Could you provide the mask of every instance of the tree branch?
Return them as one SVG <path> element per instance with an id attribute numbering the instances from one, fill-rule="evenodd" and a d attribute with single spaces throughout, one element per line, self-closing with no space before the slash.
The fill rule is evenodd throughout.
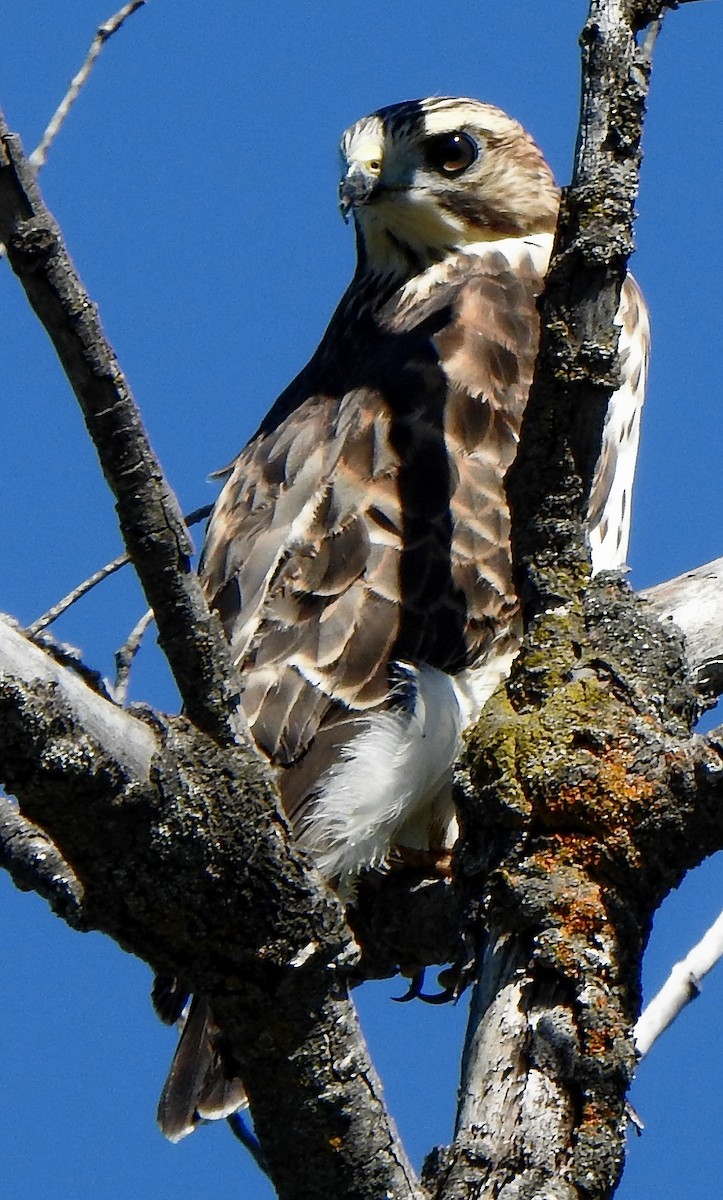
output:
<path id="1" fill-rule="evenodd" d="M 130 390 L 100 325 L 96 310 L 85 292 L 66 251 L 58 226 L 42 201 L 36 181 L 16 135 L 11 134 L 0 113 L 0 239 L 6 243 L 8 259 L 53 344 L 79 402 L 108 483 L 116 499 L 122 535 L 158 624 L 160 639 L 190 718 L 217 739 L 227 743 L 237 740 L 242 724 L 238 711 L 239 681 L 218 620 L 209 610 L 190 561 L 191 542 L 176 499 L 151 448 Z"/>
<path id="2" fill-rule="evenodd" d="M 0 615 L 0 678 L 18 685 L 26 684 L 48 700 L 58 698 L 72 714 L 77 728 L 103 747 L 104 755 L 115 764 L 117 770 L 139 783 L 147 781 L 152 760 L 157 748 L 157 742 L 150 726 L 110 703 L 88 687 L 78 674 L 65 668 L 26 637 L 12 621 Z M 1 744 L 3 766 L 15 747 L 12 740 Z M 41 736 L 50 736 L 50 724 L 40 731 Z M 4 709 L 5 718 L 11 715 Z"/>
<path id="3" fill-rule="evenodd" d="M 45 164 L 48 151 L 63 125 L 73 104 L 76 100 L 105 44 L 121 27 L 132 14 L 146 3 L 146 0 L 131 0 L 99 26 L 83 64 L 72 80 L 66 93 L 51 119 L 38 145 L 29 158 L 30 165 L 37 171 Z"/>
<path id="4" fill-rule="evenodd" d="M 541 305 L 541 346 L 515 463 L 508 478 L 514 558 L 527 635 L 507 685 L 490 700 L 468 742 L 467 781 L 460 798 L 465 832 L 457 866 L 471 896 L 481 903 L 489 933 L 489 946 L 472 1001 L 455 1142 L 428 1162 L 424 1176 L 436 1200 L 462 1200 L 506 1194 L 599 1200 L 611 1196 L 622 1168 L 626 1092 L 636 1063 L 630 1029 L 637 1015 L 639 966 L 655 905 L 723 835 L 721 816 L 714 812 L 711 747 L 702 768 L 689 730 L 698 708 L 685 674 L 682 641 L 611 576 L 591 580 L 584 520 L 609 399 L 618 382 L 616 316 L 629 251 L 653 36 L 639 39 L 649 22 L 657 27 L 668 5 L 592 0 L 582 39 L 584 73 L 581 124 L 573 182 L 564 195 L 551 267 Z"/>
<path id="5" fill-rule="evenodd" d="M 34 638 L 55 621 L 74 604 L 105 580 L 132 561 L 127 552 L 114 558 L 85 579 L 23 630 L 28 636 Z M 213 508 L 212 503 L 199 507 L 183 517 L 188 528 L 209 516 Z"/>
<path id="6" fill-rule="evenodd" d="M 435 880 L 407 871 L 392 871 L 386 874 L 372 873 L 361 882 L 355 908 L 351 914 L 353 931 L 364 951 L 363 960 L 350 971 L 355 981 L 392 976 L 400 970 L 410 974 L 426 966 L 448 962 L 457 950 L 460 922 L 460 899 L 446 880 Z M 9 738 L 11 720 L 16 726 L 29 694 L 16 691 L 19 683 L 41 691 L 43 699 L 54 696 L 71 712 L 74 728 L 88 731 L 113 766 L 112 772 L 126 775 L 134 787 L 146 788 L 153 759 L 159 748 L 152 726 L 129 711 L 116 705 L 85 684 L 83 678 L 30 640 L 15 622 L 0 616 L 0 685 L 9 689 L 0 719 Z M 52 727 L 49 715 L 39 708 L 32 720 L 40 723 L 39 748 L 50 738 Z M 15 742 L 6 739 L 0 753 L 0 773 Z M 36 891 L 45 896 L 40 878 Z M 54 800 L 61 804 L 60 784 Z"/>
<path id="7" fill-rule="evenodd" d="M 645 1008 L 635 1026 L 636 1046 L 640 1059 L 646 1055 L 654 1043 L 687 1005 L 699 995 L 703 978 L 723 956 L 723 914 L 722 912 L 703 937 L 680 962 L 676 963 L 664 985 Z"/>
<path id="8" fill-rule="evenodd" d="M 127 698 L 131 671 L 134 659 L 140 648 L 143 637 L 154 618 L 153 610 L 147 610 L 138 620 L 122 645 L 115 653 L 116 672 L 112 690 L 112 698 L 116 704 L 125 705 Z"/>
<path id="9" fill-rule="evenodd" d="M 33 890 L 49 903 L 53 911 L 75 929 L 85 929 L 83 915 L 83 888 L 74 874 L 46 833 L 22 817 L 17 808 L 10 800 L 0 796 L 0 867 L 7 870 L 16 886 L 23 891 Z"/>
<path id="10" fill-rule="evenodd" d="M 182 976 L 194 991 L 207 997 L 237 1057 L 271 1175 L 282 1198 L 312 1198 L 321 1194 L 375 1200 L 381 1195 L 409 1200 L 421 1194 L 384 1104 L 346 983 L 358 955 L 337 900 L 313 875 L 304 859 L 288 846 L 288 828 L 274 804 L 267 770 L 254 750 L 237 747 L 232 755 L 182 718 L 168 719 L 148 712 L 143 719 L 108 702 L 5 622 L 0 621 L 0 739 L 3 781 L 19 799 L 24 819 L 10 820 L 4 844 L 16 879 L 56 902 L 62 915 L 76 916 L 73 900 L 82 896 L 82 927 L 101 930 L 161 973 Z M 31 843 L 38 826 L 43 844 Z M 63 912 L 63 887 L 71 893 Z"/>
<path id="11" fill-rule="evenodd" d="M 672 620 L 684 634 L 687 659 L 696 676 L 698 686 L 702 692 L 715 696 L 723 694 L 723 558 L 719 558 L 671 580 L 640 592 L 641 596 L 650 603 L 661 620 Z"/>
<path id="12" fill-rule="evenodd" d="M 542 330 L 535 377 L 526 409 L 518 454 L 507 481 L 512 517 L 512 543 L 525 609 L 532 612 L 579 596 L 590 567 L 585 535 L 585 518 L 609 400 L 620 379 L 617 358 L 618 330 L 614 324 L 629 256 L 633 248 L 632 229 L 640 159 L 640 142 L 650 63 L 635 43 L 639 28 L 628 0 L 592 0 L 582 36 L 583 76 L 580 123 L 572 184 L 564 190 L 552 259 L 540 305 Z M 655 5 L 655 21 L 662 17 L 666 4 Z"/>

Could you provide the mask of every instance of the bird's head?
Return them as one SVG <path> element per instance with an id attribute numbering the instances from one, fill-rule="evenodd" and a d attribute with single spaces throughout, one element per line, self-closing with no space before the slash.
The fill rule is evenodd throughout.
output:
<path id="1" fill-rule="evenodd" d="M 357 230 L 360 264 L 376 273 L 414 273 L 456 250 L 477 242 L 554 231 L 559 203 L 559 190 L 538 146 L 519 124 L 496 107 L 468 98 L 434 98 L 394 104 L 365 117 L 349 128 L 342 137 L 343 178 L 340 187 L 340 207 L 345 219 L 352 212 Z"/>

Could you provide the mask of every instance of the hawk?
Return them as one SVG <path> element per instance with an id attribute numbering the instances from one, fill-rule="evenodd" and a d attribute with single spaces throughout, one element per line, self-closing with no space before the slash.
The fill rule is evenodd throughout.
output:
<path id="1" fill-rule="evenodd" d="M 341 211 L 354 219 L 357 269 L 314 356 L 278 399 L 230 470 L 209 524 L 199 570 L 210 604 L 218 612 L 243 679 L 243 709 L 257 746 L 276 768 L 282 800 L 298 841 L 344 898 L 350 898 L 359 871 L 384 865 L 392 849 L 424 850 L 432 858 L 448 853 L 456 832 L 449 782 L 462 735 L 511 666 L 521 638 L 519 607 L 513 583 L 505 476 L 514 458 L 539 342 L 538 298 L 550 258 L 560 193 L 538 146 L 521 125 L 497 108 L 472 99 L 436 97 L 384 107 L 351 126 L 342 137 Z M 648 354 L 648 318 L 638 286 L 627 276 L 618 311 L 620 384 L 610 403 L 588 516 L 593 571 L 621 567 L 627 553 L 632 488 Z M 206 1011 L 198 1004 L 189 1021 L 161 1103 L 160 1123 L 173 1139 L 190 1132 L 200 1115 L 218 1115 L 239 1101 L 230 1082 L 223 1098 L 203 1101 L 215 1060 Z"/>

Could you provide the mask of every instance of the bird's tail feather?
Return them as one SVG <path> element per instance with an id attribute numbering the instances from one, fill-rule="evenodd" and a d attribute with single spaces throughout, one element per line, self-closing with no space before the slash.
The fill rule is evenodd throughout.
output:
<path id="1" fill-rule="evenodd" d="M 157 1117 L 161 1130 L 170 1141 L 177 1142 L 191 1133 L 204 1120 L 225 1118 L 247 1103 L 242 1083 L 238 1077 L 231 1077 L 219 1030 L 215 1023 L 208 1003 L 203 997 L 193 997 L 159 1103 Z"/>

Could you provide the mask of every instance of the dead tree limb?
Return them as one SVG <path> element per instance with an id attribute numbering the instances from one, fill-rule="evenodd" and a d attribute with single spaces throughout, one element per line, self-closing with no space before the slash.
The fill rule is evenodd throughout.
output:
<path id="1" fill-rule="evenodd" d="M 702 938 L 683 959 L 675 964 L 663 986 L 647 1005 L 636 1024 L 635 1033 L 637 1051 L 640 1058 L 646 1055 L 654 1043 L 687 1005 L 700 994 L 704 976 L 723 958 L 723 912 L 717 918 Z"/>
<path id="2" fill-rule="evenodd" d="M 232 755 L 185 719 L 127 713 L 91 690 L 6 623 L 0 622 L 0 734 L 3 782 L 20 801 L 20 818 L 8 807 L 0 851 L 13 879 L 54 901 L 57 912 L 84 928 L 101 930 L 163 974 L 180 975 L 194 991 L 208 997 L 237 1055 L 270 1172 L 281 1197 L 310 1198 L 320 1195 L 411 1200 L 421 1194 L 388 1115 L 346 985 L 358 953 L 335 896 L 319 883 L 301 856 L 287 849 L 288 831 L 274 804 L 265 768 L 254 751 L 238 747 Z"/>
<path id="3" fill-rule="evenodd" d="M 48 124 L 39 144 L 29 157 L 30 165 L 38 171 L 45 163 L 49 149 L 57 136 L 88 78 L 105 44 L 122 26 L 129 17 L 146 3 L 146 0 L 130 0 L 98 27 L 87 54 L 77 73 L 73 78 L 65 94 Z"/>
<path id="4" fill-rule="evenodd" d="M 716 696 L 723 692 L 723 557 L 688 572 L 674 579 L 645 590 L 640 593 L 652 606 L 661 620 L 673 621 L 684 634 L 687 659 L 695 675 L 697 685 L 701 692 Z"/>

